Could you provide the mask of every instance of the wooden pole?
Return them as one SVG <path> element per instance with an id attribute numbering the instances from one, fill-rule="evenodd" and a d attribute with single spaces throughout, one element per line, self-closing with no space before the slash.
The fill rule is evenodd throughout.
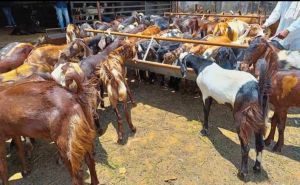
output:
<path id="1" fill-rule="evenodd" d="M 222 46 L 236 48 L 248 48 L 248 45 L 242 45 L 227 43 L 211 42 L 207 41 L 195 40 L 190 39 L 174 38 L 166 38 L 154 36 L 150 36 L 144 35 L 134 34 L 118 32 L 110 32 L 106 31 L 89 29 L 85 29 L 85 31 L 90 32 L 101 33 L 117 35 L 122 36 L 135 37 L 139 38 L 150 39 L 153 37 L 153 39 L 157 40 L 161 40 L 175 42 L 191 43 L 196 44 L 211 45 L 218 46 Z"/>
<path id="2" fill-rule="evenodd" d="M 100 8 L 100 2 L 98 0 L 97 3 L 98 17 L 99 21 L 102 21 L 101 13 Z"/>
<path id="3" fill-rule="evenodd" d="M 212 16 L 225 17 L 229 17 L 244 18 L 257 18 L 258 20 L 259 16 L 249 15 L 227 15 L 211 14 L 205 14 L 189 13 L 180 13 L 168 12 L 164 12 L 165 15 L 183 15 L 198 16 Z"/>

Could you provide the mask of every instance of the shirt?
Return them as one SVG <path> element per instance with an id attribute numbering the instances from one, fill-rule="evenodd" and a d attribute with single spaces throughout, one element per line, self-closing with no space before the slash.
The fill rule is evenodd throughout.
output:
<path id="1" fill-rule="evenodd" d="M 287 49 L 290 50 L 300 50 L 300 33 L 299 35 L 300 27 L 300 13 L 296 19 L 289 19 L 285 17 L 285 15 L 290 6 L 292 2 L 293 1 L 279 1 L 269 17 L 264 24 L 267 27 L 273 24 L 280 18 L 280 20 L 276 33 L 275 32 L 276 35 L 282 31 L 286 29 L 290 32 L 289 33 L 287 37 L 283 39 L 275 38 L 279 43 Z"/>

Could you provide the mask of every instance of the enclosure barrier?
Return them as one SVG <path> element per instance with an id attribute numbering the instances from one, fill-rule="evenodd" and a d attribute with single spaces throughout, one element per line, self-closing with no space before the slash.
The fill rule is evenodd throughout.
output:
<path id="1" fill-rule="evenodd" d="M 212 14 L 205 14 L 201 13 L 203 14 L 197 13 L 182 13 L 168 12 L 164 12 L 164 16 L 169 15 L 181 15 L 198 16 L 212 16 L 223 17 L 227 17 L 244 18 L 254 18 L 258 19 L 259 24 L 261 25 L 262 23 L 262 18 L 266 18 L 265 17 L 264 15 L 257 15 L 259 16 L 251 15 L 228 15 Z"/>
<path id="2" fill-rule="evenodd" d="M 159 63 L 151 61 L 147 61 L 138 59 L 134 59 L 134 60 L 125 62 L 126 67 L 137 69 L 145 70 L 160 74 L 182 78 L 182 77 L 179 66 L 174 66 L 172 65 Z M 246 48 L 249 46 L 247 45 L 243 45 L 224 43 L 220 43 L 205 41 L 193 40 L 189 39 L 171 38 L 166 38 L 154 36 L 150 36 L 135 34 L 116 32 L 112 32 L 100 30 L 89 29 L 85 29 L 85 31 L 90 32 L 109 34 L 123 36 L 142 38 L 168 41 L 177 42 L 189 43 L 198 44 L 210 45 L 219 46 L 223 46 L 235 48 Z M 197 76 L 192 68 L 188 68 L 187 70 L 187 74 L 186 79 L 192 80 L 195 81 Z M 147 51 L 148 51 L 150 44 L 149 45 Z M 147 53 L 144 55 L 147 56 Z M 144 59 L 146 58 L 145 56 Z"/>
<path id="3" fill-rule="evenodd" d="M 168 12 L 164 12 L 164 15 L 182 15 L 197 16 L 212 16 L 225 17 L 229 17 L 244 18 L 257 18 L 257 19 L 265 17 L 262 15 L 257 15 L 259 16 L 251 15 L 229 15 L 213 14 L 207 14 L 191 13 L 182 13 Z"/>
<path id="4" fill-rule="evenodd" d="M 236 48 L 246 48 L 249 46 L 247 45 L 243 45 L 227 43 L 222 43 L 206 41 L 196 40 L 187 39 L 177 38 L 168 38 L 153 36 L 142 35 L 136 34 L 124 33 L 120 32 L 116 32 L 110 31 L 112 32 L 107 31 L 90 29 L 85 29 L 85 31 L 89 32 L 102 33 L 115 35 L 133 37 L 142 38 L 146 39 L 150 39 L 152 38 L 156 40 L 161 40 L 175 42 L 191 43 L 196 44 L 211 45 L 218 46 L 222 46 Z"/>

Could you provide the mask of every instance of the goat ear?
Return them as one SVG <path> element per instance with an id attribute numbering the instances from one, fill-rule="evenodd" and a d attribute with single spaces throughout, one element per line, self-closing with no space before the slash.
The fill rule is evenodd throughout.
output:
<path id="1" fill-rule="evenodd" d="M 81 39 L 78 43 L 78 45 L 80 45 L 84 50 L 84 58 L 88 57 L 88 56 L 92 55 L 93 52 L 92 52 L 90 48 L 88 48 L 88 47 Z"/>
<path id="2" fill-rule="evenodd" d="M 105 37 L 101 37 L 101 38 L 98 44 L 98 46 L 102 51 L 104 49 L 106 45 L 106 41 Z"/>
<path id="3" fill-rule="evenodd" d="M 186 61 L 184 57 L 182 60 L 178 60 L 178 64 L 180 65 L 180 70 L 183 78 L 186 78 L 187 70 Z"/>
<path id="4" fill-rule="evenodd" d="M 138 52 L 142 52 L 143 50 L 140 44 L 137 44 L 138 48 Z"/>
<path id="5" fill-rule="evenodd" d="M 233 36 L 234 33 L 229 25 L 227 29 L 227 34 L 229 38 L 229 39 L 233 41 L 234 37 L 233 39 L 234 35 Z"/>

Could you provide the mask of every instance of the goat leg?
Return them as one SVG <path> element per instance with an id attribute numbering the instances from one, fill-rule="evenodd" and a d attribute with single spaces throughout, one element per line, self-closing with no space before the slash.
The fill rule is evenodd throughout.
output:
<path id="1" fill-rule="evenodd" d="M 264 144 L 263 137 L 262 133 L 256 133 L 255 135 L 256 151 L 256 159 L 255 164 L 253 168 L 254 172 L 261 172 L 261 167 L 262 155 L 262 151 L 264 147 Z"/>
<path id="2" fill-rule="evenodd" d="M 4 185 L 8 185 L 8 175 L 7 168 L 6 153 L 6 149 L 5 140 L 4 138 L 0 138 L 0 143 L 1 141 L 0 146 L 0 173 L 2 181 L 2 184 Z"/>
<path id="3" fill-rule="evenodd" d="M 126 118 L 128 125 L 132 132 L 133 133 L 135 134 L 136 133 L 136 129 L 132 123 L 131 115 L 129 111 L 127 106 L 127 102 L 125 100 L 123 103 L 124 107 L 124 111 L 125 111 Z"/>
<path id="4" fill-rule="evenodd" d="M 279 115 L 279 121 L 277 125 L 278 133 L 279 133 L 278 140 L 276 144 L 273 148 L 273 151 L 277 152 L 281 152 L 282 147 L 284 143 L 284 136 L 285 124 L 287 116 L 287 110 L 283 111 L 281 111 Z"/>
<path id="5" fill-rule="evenodd" d="M 212 99 L 213 98 L 209 97 L 205 99 L 203 103 L 204 117 L 204 123 L 202 131 L 201 129 L 201 133 L 203 136 L 207 136 L 208 134 L 208 120 L 210 109 L 210 107 L 212 103 Z"/>
<path id="6" fill-rule="evenodd" d="M 123 139 L 124 133 L 124 129 L 122 124 L 122 120 L 117 107 L 115 108 L 114 109 L 114 110 L 118 120 L 117 119 L 118 125 L 117 131 L 118 135 L 118 139 L 117 143 L 120 144 L 124 144 L 124 139 L 123 141 L 124 137 Z"/>
<path id="7" fill-rule="evenodd" d="M 100 107 L 103 108 L 104 108 L 104 85 L 102 84 L 100 84 Z"/>
<path id="8" fill-rule="evenodd" d="M 131 91 L 126 81 L 124 81 L 125 83 L 127 93 L 131 102 L 134 107 L 136 106 L 136 103 L 133 98 L 132 95 Z"/>
<path id="9" fill-rule="evenodd" d="M 29 158 L 31 158 L 33 149 L 33 147 L 34 149 L 33 144 L 35 141 L 33 138 L 25 137 L 24 136 L 25 140 L 25 148 L 26 156 Z"/>
<path id="10" fill-rule="evenodd" d="M 26 163 L 25 159 L 25 155 L 24 146 L 21 140 L 21 137 L 16 137 L 14 138 L 17 149 L 17 153 L 21 161 L 22 165 L 22 175 L 23 177 L 27 176 L 30 172 L 30 171 Z"/>
<path id="11" fill-rule="evenodd" d="M 270 145 L 271 141 L 275 140 L 274 139 L 275 132 L 276 130 L 276 126 L 279 120 L 278 119 L 278 113 L 275 109 L 273 117 L 271 119 L 271 129 L 269 134 L 266 140 L 265 141 L 265 145 L 268 146 Z"/>
<path id="12" fill-rule="evenodd" d="M 91 154 L 91 153 L 88 152 L 85 156 L 85 161 L 89 169 L 91 178 L 91 185 L 96 185 L 100 184 L 98 179 L 97 176 L 95 166 L 95 162 L 94 158 Z"/>

